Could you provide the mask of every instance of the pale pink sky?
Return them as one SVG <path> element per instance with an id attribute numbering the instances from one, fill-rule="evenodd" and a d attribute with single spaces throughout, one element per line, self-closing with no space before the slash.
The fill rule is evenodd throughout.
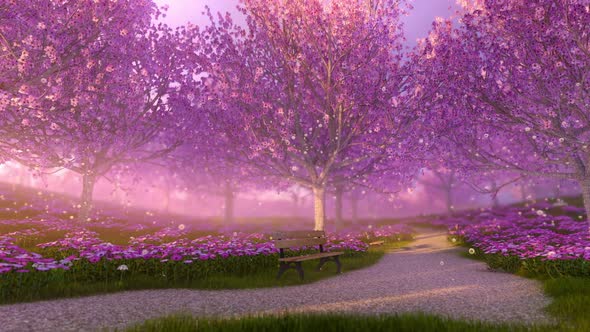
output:
<path id="1" fill-rule="evenodd" d="M 201 14 L 206 6 L 209 6 L 213 12 L 224 12 L 229 11 L 234 14 L 238 14 L 235 9 L 238 2 L 237 0 L 154 0 L 160 5 L 168 4 L 169 8 L 166 20 L 170 25 L 180 25 L 189 22 L 198 25 L 203 25 L 207 23 L 207 19 Z M 409 16 L 405 18 L 406 30 L 406 36 L 409 45 L 413 45 L 416 39 L 425 37 L 427 34 L 435 17 L 448 17 L 453 14 L 457 7 L 454 0 L 413 0 L 412 2 L 414 9 Z"/>

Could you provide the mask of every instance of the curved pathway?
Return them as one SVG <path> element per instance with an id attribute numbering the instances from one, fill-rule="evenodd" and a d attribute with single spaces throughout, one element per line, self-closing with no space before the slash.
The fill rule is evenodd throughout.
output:
<path id="1" fill-rule="evenodd" d="M 368 268 L 351 272 L 311 284 L 291 287 L 244 290 L 203 291 L 182 289 L 137 291 L 79 298 L 0 306 L 0 331 L 90 331 L 106 327 L 121 327 L 148 319 L 178 313 L 210 316 L 289 312 L 339 312 L 369 314 L 378 314 L 412 312 L 424 312 L 460 318 L 495 321 L 507 321 L 539 323 L 551 321 L 541 310 L 551 301 L 543 295 L 540 283 L 509 274 L 489 271 L 484 263 L 461 257 L 458 253 L 465 249 L 453 248 L 448 244 L 445 233 L 427 230 L 408 247 L 386 254 L 380 262 Z"/>

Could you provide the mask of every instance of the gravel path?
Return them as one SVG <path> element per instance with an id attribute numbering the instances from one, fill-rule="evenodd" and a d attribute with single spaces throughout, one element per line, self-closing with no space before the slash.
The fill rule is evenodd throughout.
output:
<path id="1" fill-rule="evenodd" d="M 289 287 L 248 290 L 209 291 L 193 290 L 161 290 L 137 291 L 79 298 L 0 306 L 0 331 L 90 331 L 106 327 L 121 327 L 151 318 L 177 313 L 212 316 L 286 312 L 346 312 L 366 314 L 376 314 L 410 312 L 418 311 L 462 318 L 495 321 L 535 322 L 540 323 L 549 321 L 541 309 L 551 301 L 543 293 L 538 282 L 508 274 L 488 271 L 485 264 L 459 256 L 460 249 L 450 247 L 446 240 L 446 234 L 427 230 L 408 247 L 388 254 L 378 263 L 371 267 L 307 285 Z"/>

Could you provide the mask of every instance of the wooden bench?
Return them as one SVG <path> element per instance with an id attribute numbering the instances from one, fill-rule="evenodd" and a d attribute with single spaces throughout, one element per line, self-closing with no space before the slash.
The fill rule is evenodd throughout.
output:
<path id="1" fill-rule="evenodd" d="M 276 232 L 272 234 L 271 239 L 274 240 L 275 247 L 279 249 L 279 269 L 277 279 L 281 277 L 286 270 L 295 269 L 299 274 L 300 279 L 304 280 L 304 272 L 302 266 L 302 262 L 312 260 L 319 259 L 320 261 L 316 269 L 317 271 L 321 270 L 324 264 L 331 261 L 335 262 L 337 266 L 337 273 L 341 273 L 341 264 L 339 258 L 345 252 L 325 252 L 323 246 L 327 241 L 324 231 L 293 231 L 289 232 Z M 293 257 L 285 257 L 285 249 L 305 247 L 315 246 L 319 246 L 319 253 Z"/>

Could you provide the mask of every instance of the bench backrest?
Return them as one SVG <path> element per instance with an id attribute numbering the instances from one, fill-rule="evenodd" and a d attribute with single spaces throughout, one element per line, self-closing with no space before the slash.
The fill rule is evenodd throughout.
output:
<path id="1" fill-rule="evenodd" d="M 289 232 L 276 232 L 271 234 L 271 239 L 274 240 L 275 247 L 279 249 L 284 249 L 296 247 L 322 245 L 326 243 L 325 231 L 291 231 Z"/>

